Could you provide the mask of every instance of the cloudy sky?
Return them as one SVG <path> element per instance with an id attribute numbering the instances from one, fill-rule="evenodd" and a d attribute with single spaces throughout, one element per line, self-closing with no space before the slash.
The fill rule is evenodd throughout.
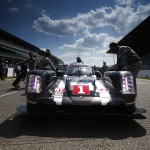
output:
<path id="1" fill-rule="evenodd" d="M 91 65 L 102 66 L 103 61 L 106 61 L 109 66 L 114 64 L 113 56 L 110 54 L 106 54 L 110 42 L 117 42 L 122 39 L 122 38 L 139 24 L 150 15 L 150 0 L 0 0 L 0 28 L 44 50 L 46 49 L 50 49 L 52 54 L 58 57 L 68 64 L 75 60 L 78 55 L 79 54 L 83 61 Z"/>

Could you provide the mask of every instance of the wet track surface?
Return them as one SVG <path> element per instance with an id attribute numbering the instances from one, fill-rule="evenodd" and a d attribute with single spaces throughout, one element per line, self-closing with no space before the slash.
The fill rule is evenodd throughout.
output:
<path id="1" fill-rule="evenodd" d="M 29 117 L 23 114 L 16 111 L 16 107 L 22 104 L 25 104 L 24 83 L 21 83 L 21 89 L 15 90 L 10 86 L 14 80 L 9 80 L 5 81 L 0 81 L 0 150 L 35 150 L 33 149 L 42 150 L 71 150 L 69 149 L 78 150 L 139 150 L 150 150 L 150 91 L 150 81 L 146 80 L 137 80 L 138 93 L 137 102 L 137 107 L 143 107 L 148 111 L 139 119 L 134 119 L 126 117 L 120 116 L 109 116 L 87 115 L 36 115 Z"/>

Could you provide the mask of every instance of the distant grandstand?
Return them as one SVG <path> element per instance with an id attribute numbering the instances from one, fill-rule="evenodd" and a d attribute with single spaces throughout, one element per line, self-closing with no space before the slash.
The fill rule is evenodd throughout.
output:
<path id="1" fill-rule="evenodd" d="M 43 56 L 45 52 L 37 47 L 21 39 L 9 33 L 8 32 L 1 29 L 0 30 L 0 59 L 4 59 L 7 64 L 9 70 L 8 71 L 8 76 L 13 76 L 13 69 L 16 64 L 17 63 L 24 60 L 28 58 L 28 53 L 31 52 L 38 57 Z M 51 59 L 54 65 L 64 64 L 64 62 L 60 59 L 57 57 L 53 55 L 51 55 Z M 51 51 L 49 50 L 47 49 L 47 51 Z"/>

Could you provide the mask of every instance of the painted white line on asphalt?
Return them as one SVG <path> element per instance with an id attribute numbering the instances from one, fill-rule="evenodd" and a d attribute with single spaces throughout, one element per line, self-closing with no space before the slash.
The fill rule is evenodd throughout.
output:
<path id="1" fill-rule="evenodd" d="M 144 82 L 138 81 L 137 80 L 137 84 L 144 84 Z"/>
<path id="2" fill-rule="evenodd" d="M 19 91 L 15 91 L 13 92 L 2 95 L 0 95 L 0 98 L 8 95 L 13 94 Z"/>

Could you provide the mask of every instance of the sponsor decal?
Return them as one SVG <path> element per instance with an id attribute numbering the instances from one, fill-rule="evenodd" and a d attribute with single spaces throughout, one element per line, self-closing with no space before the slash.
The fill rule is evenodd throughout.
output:
<path id="1" fill-rule="evenodd" d="M 83 99 L 84 99 L 84 96 L 81 96 L 78 98 Z"/>
<path id="2" fill-rule="evenodd" d="M 82 81 L 86 81 L 84 82 L 89 81 L 94 81 L 94 78 L 90 77 L 67 77 L 68 82 L 70 80 Z"/>
<path id="3" fill-rule="evenodd" d="M 65 90 L 65 88 L 63 87 L 58 87 L 54 89 L 54 96 L 62 96 Z"/>
<path id="4" fill-rule="evenodd" d="M 101 88 L 99 89 L 101 93 L 105 92 L 109 92 L 110 91 L 106 88 Z"/>
<path id="5" fill-rule="evenodd" d="M 65 88 L 63 87 L 58 87 L 54 89 L 54 92 L 64 92 L 65 90 Z"/>

